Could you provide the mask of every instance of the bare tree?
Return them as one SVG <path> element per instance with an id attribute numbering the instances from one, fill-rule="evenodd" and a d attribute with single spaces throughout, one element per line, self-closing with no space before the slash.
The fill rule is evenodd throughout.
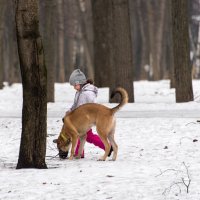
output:
<path id="1" fill-rule="evenodd" d="M 2 13 L 4 26 L 2 27 L 3 33 L 3 39 L 1 43 L 1 47 L 3 48 L 2 55 L 1 53 L 3 64 L 3 79 L 9 83 L 10 84 L 11 84 L 15 82 L 21 82 L 20 76 L 19 63 L 17 52 L 16 36 L 15 27 L 15 5 L 14 1 L 10 0 L 4 1 L 4 0 L 0 2 L 3 5 L 2 10 L 3 8 Z"/>
<path id="2" fill-rule="evenodd" d="M 129 102 L 134 102 L 133 87 L 133 67 L 131 37 L 130 24 L 129 11 L 129 7 L 128 0 L 113 0 L 109 1 L 105 0 L 95 0 L 97 1 L 93 1 L 94 29 L 94 50 L 95 76 L 95 80 L 98 79 L 98 84 L 102 86 L 108 86 L 111 90 L 118 86 L 124 87 L 128 91 L 129 95 Z M 114 99 L 115 102 L 118 99 Z"/>
<path id="3" fill-rule="evenodd" d="M 109 14 L 111 14 L 111 5 L 110 7 L 111 1 L 101 0 L 93 0 L 92 3 L 93 26 L 94 36 L 94 56 L 95 82 L 98 87 L 107 87 L 109 86 L 109 82 L 112 77 L 110 75 L 109 66 L 111 65 L 109 57 L 110 57 L 111 48 L 110 43 L 108 43 L 109 39 L 109 35 L 108 32 L 110 31 L 109 24 Z"/>
<path id="4" fill-rule="evenodd" d="M 188 22 L 188 1 L 186 0 L 171 0 L 172 12 L 172 22 L 173 42 L 174 64 L 175 74 L 175 78 L 176 98 L 176 102 L 185 102 L 192 101 L 193 99 L 192 79 L 191 70 L 192 69 L 190 61 L 189 35 Z"/>
<path id="5" fill-rule="evenodd" d="M 21 72 L 23 89 L 23 98 L 22 121 L 22 131 L 20 149 L 17 167 L 17 169 L 24 168 L 47 168 L 45 161 L 46 150 L 47 122 L 47 73 L 44 61 L 44 56 L 43 47 L 39 31 L 38 6 L 38 0 L 16 0 L 16 22 L 17 38 Z"/>
<path id="6" fill-rule="evenodd" d="M 65 56 L 66 74 L 66 80 L 68 80 L 71 73 L 74 69 L 76 60 L 76 38 L 78 23 L 77 17 L 78 10 L 77 1 L 73 0 L 69 0 L 64 2 L 65 18 L 64 23 L 65 21 Z"/>
<path id="7" fill-rule="evenodd" d="M 7 56 L 8 60 L 9 58 L 8 75 L 8 80 L 9 84 L 20 82 L 21 82 L 19 64 L 19 60 L 17 52 L 17 42 L 16 37 L 15 20 L 15 2 L 10 0 L 6 3 L 8 4 L 7 10 L 8 8 L 7 13 L 9 10 L 9 15 L 6 17 L 9 18 L 9 23 L 7 22 L 9 25 L 8 40 L 7 44 L 9 49 L 9 53 Z M 11 55 L 13 56 L 10 56 Z"/>
<path id="8" fill-rule="evenodd" d="M 169 57 L 168 55 L 169 60 L 168 65 L 169 63 L 169 70 L 170 84 L 170 88 L 175 88 L 175 81 L 174 64 L 174 58 L 173 47 L 172 42 L 173 44 L 172 29 L 172 16 L 171 1 L 169 1 L 167 2 L 168 6 L 167 6 L 168 8 L 167 13 L 169 13 L 169 19 L 168 17 L 169 23 L 168 21 L 169 25 L 169 33 L 168 37 L 167 44 L 170 48 L 168 48 L 168 53 Z"/>
<path id="9" fill-rule="evenodd" d="M 163 78 L 163 71 L 162 73 L 163 68 L 162 63 L 163 52 L 164 46 L 163 48 L 164 34 L 164 26 L 166 25 L 165 20 L 166 6 L 166 2 L 168 1 L 160 1 L 148 0 L 147 3 L 148 8 L 149 26 L 149 33 L 150 53 L 150 66 L 152 69 L 152 75 L 151 79 L 154 80 L 159 80 Z"/>
<path id="10" fill-rule="evenodd" d="M 3 42 L 3 37 L 4 21 L 4 17 L 5 5 L 5 1 L 0 1 L 0 45 L 1 43 L 0 48 L 0 89 L 2 89 L 3 85 L 3 44 L 2 46 Z"/>
<path id="11" fill-rule="evenodd" d="M 55 1 L 53 0 L 45 0 L 44 2 L 43 0 L 44 6 L 44 11 L 43 9 L 44 15 L 43 21 L 44 20 L 43 38 L 44 44 L 45 57 L 45 61 L 47 69 L 47 102 L 54 102 L 55 99 L 54 94 L 55 73 L 56 71 L 55 52 L 55 44 L 56 46 L 55 39 L 55 29 L 54 25 L 55 21 L 55 11 L 54 13 L 55 7 Z"/>
<path id="12" fill-rule="evenodd" d="M 77 0 L 78 7 L 79 9 L 78 16 L 78 20 L 80 24 L 80 28 L 81 30 L 79 36 L 80 40 L 79 43 L 83 50 L 82 51 L 82 59 L 84 62 L 82 63 L 85 69 L 83 70 L 86 72 L 87 76 L 93 79 L 94 77 L 93 61 L 92 46 L 93 39 L 92 28 L 91 3 L 90 1 Z"/>
<path id="13" fill-rule="evenodd" d="M 109 26 L 111 26 L 111 29 L 110 36 L 112 48 L 111 53 L 111 68 L 110 68 L 112 72 L 116 71 L 114 78 L 113 80 L 111 75 L 111 83 L 110 87 L 112 91 L 116 86 L 121 86 L 126 89 L 129 95 L 129 102 L 134 102 L 133 83 L 133 59 L 132 55 L 131 34 L 130 26 L 129 5 L 128 0 L 113 0 L 112 3 L 111 8 L 112 18 L 110 18 L 110 22 Z M 116 102 L 117 98 L 116 100 L 113 100 Z"/>
<path id="14" fill-rule="evenodd" d="M 135 1 L 129 0 L 130 14 L 132 27 L 131 25 L 132 36 L 132 40 L 134 57 L 134 78 L 137 80 L 149 79 L 151 74 L 150 73 L 150 69 L 149 56 L 150 52 L 149 43 L 148 18 L 147 5 L 147 1 L 145 0 L 137 0 Z"/>
<path id="15" fill-rule="evenodd" d="M 58 76 L 60 81 L 63 82 L 65 81 L 65 74 L 64 57 L 64 26 L 64 1 L 62 0 L 58 0 L 57 3 L 58 22 L 58 65 L 59 71 Z"/>

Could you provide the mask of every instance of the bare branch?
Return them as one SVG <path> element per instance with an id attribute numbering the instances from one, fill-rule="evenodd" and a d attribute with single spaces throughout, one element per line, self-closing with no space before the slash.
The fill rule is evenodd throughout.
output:
<path id="1" fill-rule="evenodd" d="M 162 195 L 166 195 L 167 191 L 169 194 L 170 192 L 172 188 L 172 187 L 177 186 L 179 189 L 179 193 L 181 193 L 181 188 L 179 184 L 182 184 L 182 182 L 175 182 L 172 184 L 167 188 L 163 191 Z"/>
<path id="2" fill-rule="evenodd" d="M 160 174 L 156 175 L 155 177 L 156 177 L 160 176 L 169 171 L 179 172 L 183 172 L 181 170 L 169 169 L 162 171 L 160 169 Z"/>
<path id="3" fill-rule="evenodd" d="M 195 122 L 190 122 L 185 125 L 188 126 L 190 124 L 198 124 Z"/>
<path id="4" fill-rule="evenodd" d="M 187 178 L 182 177 L 178 176 L 180 177 L 179 180 L 175 181 L 173 181 L 173 183 L 168 187 L 164 190 L 162 194 L 165 195 L 167 194 L 165 193 L 170 193 L 171 189 L 175 186 L 177 186 L 179 189 L 179 193 L 181 193 L 181 186 L 185 186 L 186 188 L 186 192 L 189 193 L 189 188 L 191 181 L 190 175 L 189 173 L 188 166 L 184 163 L 186 162 L 181 163 L 183 164 L 186 170 Z M 163 171 L 159 170 L 161 171 L 159 175 L 155 176 L 156 177 L 160 176 L 167 172 L 172 171 L 178 173 L 182 173 L 181 175 L 183 175 L 183 172 L 182 170 L 170 169 L 168 169 Z"/>
<path id="5" fill-rule="evenodd" d="M 187 172 L 187 176 L 188 180 L 187 181 L 189 183 L 186 183 L 186 180 L 183 178 L 182 179 L 183 184 L 185 185 L 187 189 L 187 193 L 189 193 L 189 188 L 191 181 L 191 179 L 189 174 L 188 165 L 187 167 L 184 161 L 183 164 L 185 167 Z"/>

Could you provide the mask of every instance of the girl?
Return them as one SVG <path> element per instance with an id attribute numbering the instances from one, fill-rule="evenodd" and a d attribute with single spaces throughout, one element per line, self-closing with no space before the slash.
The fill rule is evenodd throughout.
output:
<path id="1" fill-rule="evenodd" d="M 91 80 L 87 80 L 84 74 L 80 69 L 75 69 L 70 76 L 69 81 L 70 85 L 72 85 L 77 92 L 76 92 L 73 105 L 71 107 L 66 113 L 66 115 L 78 107 L 83 104 L 90 103 L 95 103 L 98 92 L 98 88 L 97 87 L 93 85 L 93 81 Z M 91 131 L 93 130 L 91 129 L 87 132 L 87 136 L 86 141 L 95 145 L 104 150 L 105 150 L 104 144 L 103 143 L 97 134 L 95 134 Z M 59 156 L 62 158 L 66 158 L 68 153 L 67 151 L 67 154 L 63 152 L 59 152 Z M 77 146 L 75 152 L 75 157 L 78 153 L 78 151 L 80 144 L 80 140 L 78 140 Z M 110 156 L 113 150 L 111 145 L 111 147 L 110 152 L 108 156 Z M 80 158 L 84 158 L 84 150 L 83 152 Z"/>

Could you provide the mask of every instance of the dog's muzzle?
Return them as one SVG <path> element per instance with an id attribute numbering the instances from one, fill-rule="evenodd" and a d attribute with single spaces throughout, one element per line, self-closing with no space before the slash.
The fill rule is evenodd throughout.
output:
<path id="1" fill-rule="evenodd" d="M 59 157 L 62 159 L 66 159 L 68 155 L 68 150 L 67 152 L 61 151 L 63 150 L 59 150 Z"/>
<path id="2" fill-rule="evenodd" d="M 71 139 L 67 138 L 69 139 L 65 138 L 62 134 L 61 137 L 63 141 L 64 145 L 62 146 L 60 146 L 60 141 L 62 143 L 60 140 L 56 139 L 53 140 L 53 142 L 57 144 L 57 146 L 59 153 L 59 157 L 62 159 L 66 159 L 68 155 L 68 151 L 64 151 L 62 147 L 66 147 L 70 145 L 71 141 Z"/>

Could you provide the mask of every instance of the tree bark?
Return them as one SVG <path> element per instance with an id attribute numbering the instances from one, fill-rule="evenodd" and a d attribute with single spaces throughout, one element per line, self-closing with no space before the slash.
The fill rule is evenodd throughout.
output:
<path id="1" fill-rule="evenodd" d="M 148 0 L 147 2 L 149 21 L 149 29 L 150 49 L 150 68 L 152 69 L 152 73 L 151 80 L 159 80 L 163 78 L 163 74 L 162 69 L 163 69 L 162 62 L 163 53 L 164 27 L 165 23 L 164 23 L 166 8 L 166 1 L 160 1 Z"/>
<path id="2" fill-rule="evenodd" d="M 172 43 L 173 45 L 172 32 L 172 17 L 171 10 L 172 12 L 171 5 L 171 1 L 168 1 L 167 4 L 167 9 L 168 17 L 167 21 L 169 25 L 168 28 L 167 43 L 168 48 L 167 49 L 167 56 L 166 56 L 168 68 L 169 72 L 168 73 L 170 81 L 170 88 L 175 88 L 175 83 L 174 66 L 174 58 L 173 47 Z"/>
<path id="3" fill-rule="evenodd" d="M 55 44 L 56 46 L 55 39 L 55 32 L 54 21 L 55 17 L 54 13 L 55 5 L 55 1 L 53 0 L 45 0 L 44 3 L 44 10 L 45 8 L 44 17 L 44 26 L 43 37 L 44 45 L 45 57 L 45 61 L 47 69 L 47 102 L 54 102 L 55 100 L 54 94 L 55 88 L 54 89 L 56 67 L 55 56 Z"/>
<path id="4" fill-rule="evenodd" d="M 64 4 L 63 0 L 58 0 L 58 18 L 58 61 L 59 73 L 58 77 L 60 82 L 65 82 L 65 73 L 64 56 Z"/>
<path id="5" fill-rule="evenodd" d="M 47 123 L 47 74 L 44 60 L 44 56 L 43 47 L 39 31 L 38 8 L 38 0 L 17 0 L 16 15 L 16 21 L 17 39 L 21 73 L 22 78 L 23 94 L 22 124 L 22 128 L 21 141 L 17 169 L 24 168 L 47 168 L 45 161 L 46 149 Z"/>
<path id="6" fill-rule="evenodd" d="M 109 56 L 110 58 L 111 48 L 110 43 L 108 43 L 109 39 L 109 30 L 110 32 L 109 23 L 109 18 L 111 14 L 111 1 L 101 0 L 93 0 L 92 3 L 93 26 L 94 34 L 94 66 L 95 72 L 94 70 L 95 84 L 99 87 L 107 87 L 111 84 L 109 84 L 111 77 L 112 79 L 109 69 L 111 64 L 110 61 Z"/>
<path id="7" fill-rule="evenodd" d="M 65 25 L 65 39 L 66 37 L 65 44 L 65 56 L 66 74 L 66 79 L 68 82 L 70 75 L 74 69 L 75 65 L 76 49 L 76 41 L 75 41 L 77 29 L 76 30 L 77 22 L 76 16 L 77 10 L 76 1 L 72 0 L 69 0 L 64 2 L 65 13 L 65 21 L 64 19 Z"/>
<path id="8" fill-rule="evenodd" d="M 193 91 L 192 86 L 191 69 L 190 56 L 189 39 L 188 18 L 188 1 L 186 0 L 171 0 L 172 10 L 172 21 L 173 43 L 174 62 L 175 74 L 175 78 L 176 98 L 176 102 L 184 102 L 193 101 Z"/>
<path id="9" fill-rule="evenodd" d="M 146 0 L 138 0 L 134 1 L 130 0 L 129 1 L 130 18 L 131 24 L 132 39 L 133 49 L 133 55 L 134 61 L 133 59 L 134 67 L 134 80 L 148 80 L 149 78 L 150 71 L 149 64 L 149 37 L 148 24 L 147 5 Z"/>
<path id="10" fill-rule="evenodd" d="M 8 17 L 10 22 L 8 42 L 9 50 L 9 56 L 8 54 L 9 64 L 8 81 L 10 85 L 14 83 L 22 82 L 21 81 L 19 65 L 19 60 L 17 50 L 17 41 L 16 37 L 15 20 L 15 2 L 9 0 L 8 3 L 8 11 L 10 12 Z M 10 56 L 11 55 L 13 56 Z"/>
<path id="11" fill-rule="evenodd" d="M 133 87 L 133 67 L 131 38 L 130 23 L 129 13 L 128 0 L 96 0 L 92 1 L 93 5 L 93 14 L 94 36 L 94 58 L 95 80 L 98 86 L 104 87 L 108 87 L 112 90 L 119 86 L 124 87 L 127 91 L 129 95 L 129 102 L 134 102 Z M 119 100 L 116 98 L 111 102 L 116 102 Z"/>
<path id="12" fill-rule="evenodd" d="M 3 35 L 4 23 L 4 19 L 5 5 L 5 1 L 0 1 L 0 45 L 1 43 L 0 48 L 0 89 L 4 88 L 3 87 L 3 62 L 4 64 L 3 59 Z"/>
<path id="13" fill-rule="evenodd" d="M 91 39 L 91 34 L 88 32 L 92 32 L 92 30 L 91 17 L 89 17 L 89 13 L 91 13 L 90 3 L 89 2 L 91 1 L 84 2 L 81 0 L 77 0 L 77 2 L 79 10 L 78 16 L 78 20 L 80 23 L 81 31 L 80 38 L 80 42 L 82 46 L 83 50 L 83 55 L 81 55 L 85 58 L 83 60 L 85 61 L 84 66 L 87 77 L 90 77 L 91 79 L 95 79 L 94 78 L 93 59 L 91 43 L 90 41 Z M 86 9 L 86 5 L 87 3 L 87 7 Z M 86 10 L 87 9 L 89 10 Z"/>
<path id="14" fill-rule="evenodd" d="M 129 9 L 129 5 L 128 0 L 112 0 L 111 10 L 112 16 L 110 20 L 109 26 L 111 26 L 110 39 L 111 47 L 111 57 L 108 59 L 111 59 L 111 72 L 113 73 L 114 77 L 115 78 L 110 77 L 110 83 L 111 81 L 110 87 L 111 91 L 117 87 L 119 86 L 125 88 L 127 91 L 129 95 L 129 102 L 134 102 L 133 87 L 133 61 L 132 54 L 131 35 L 130 24 Z M 115 99 L 111 100 L 111 102 L 117 102 L 120 100 L 116 97 Z"/>

